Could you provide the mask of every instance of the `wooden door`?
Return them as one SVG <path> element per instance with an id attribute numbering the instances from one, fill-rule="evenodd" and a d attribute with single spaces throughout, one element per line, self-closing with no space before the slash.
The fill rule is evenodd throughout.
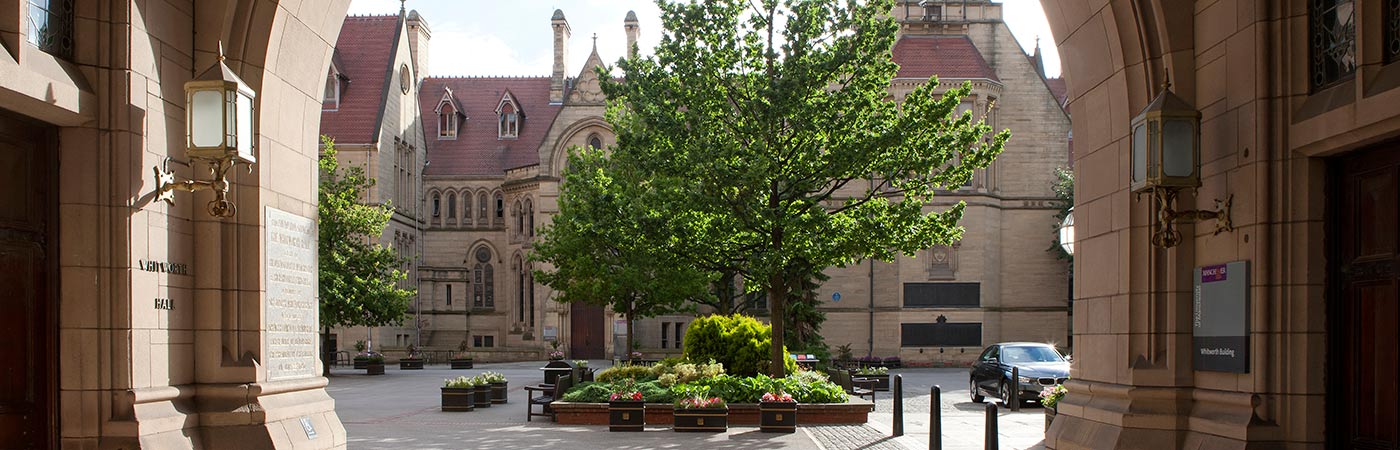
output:
<path id="1" fill-rule="evenodd" d="M 1400 395 L 1397 385 L 1400 368 L 1396 347 L 1400 343 L 1400 308 L 1396 303 L 1400 285 L 1400 205 L 1400 145 L 1393 144 L 1343 157 L 1333 165 L 1332 215 L 1327 236 L 1334 241 L 1331 286 L 1329 340 L 1331 344 L 1329 383 L 1329 439 L 1332 449 L 1400 449 L 1400 417 L 1397 413 Z"/>
<path id="2" fill-rule="evenodd" d="M 579 302 L 575 302 L 570 305 L 570 357 L 574 359 L 605 359 L 606 325 L 604 321 L 604 311 L 601 306 L 591 305 Z"/>
<path id="3" fill-rule="evenodd" d="M 0 298 L 0 444 L 6 448 L 50 448 L 54 429 L 53 383 L 56 375 L 53 339 L 53 294 L 49 284 L 54 265 L 52 256 L 56 246 L 51 237 L 54 228 L 51 185 L 54 153 L 48 145 L 50 133 L 44 128 L 4 116 L 0 112 L 0 285 L 5 292 Z M 94 180 L 79 180 L 88 184 Z"/>

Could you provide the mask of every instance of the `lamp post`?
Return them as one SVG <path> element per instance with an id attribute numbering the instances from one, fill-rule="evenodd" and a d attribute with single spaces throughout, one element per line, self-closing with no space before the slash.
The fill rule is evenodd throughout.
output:
<path id="1" fill-rule="evenodd" d="M 1071 208 L 1058 228 L 1059 236 L 1059 244 L 1065 253 L 1074 256 L 1074 250 L 1073 244 L 1075 239 L 1073 211 Z"/>
<path id="2" fill-rule="evenodd" d="M 254 116 L 256 93 L 226 65 L 221 51 L 217 62 L 203 73 L 185 84 L 187 145 L 186 154 L 190 159 L 207 162 L 211 176 L 210 180 L 190 180 L 176 181 L 174 173 L 168 167 L 170 159 L 166 159 L 164 166 L 154 168 L 157 186 L 156 199 L 174 205 L 174 190 L 190 191 L 213 190 L 216 198 L 208 204 L 208 214 L 218 217 L 232 217 L 236 212 L 235 205 L 226 198 L 231 185 L 226 177 L 228 171 L 237 164 L 245 164 L 251 173 L 251 164 L 255 163 L 255 131 Z"/>
<path id="3" fill-rule="evenodd" d="M 1157 200 L 1156 220 L 1152 228 L 1151 243 L 1158 247 L 1169 248 L 1181 243 L 1181 235 L 1173 226 L 1177 220 L 1191 221 L 1217 219 L 1216 233 L 1233 230 L 1229 213 L 1232 196 L 1223 201 L 1216 200 L 1217 207 L 1215 211 L 1193 210 L 1175 210 L 1175 202 L 1181 190 L 1200 188 L 1200 112 L 1187 102 L 1173 93 L 1168 82 L 1161 93 L 1131 122 L 1131 189 L 1138 196 L 1148 194 Z"/>

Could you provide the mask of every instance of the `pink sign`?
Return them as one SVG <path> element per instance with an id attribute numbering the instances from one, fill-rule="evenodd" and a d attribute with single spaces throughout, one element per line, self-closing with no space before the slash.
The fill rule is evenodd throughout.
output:
<path id="1" fill-rule="evenodd" d="M 1227 272 L 1226 265 L 1222 264 L 1223 265 L 1206 266 L 1201 268 L 1200 274 L 1202 283 L 1222 281 L 1227 279 Z"/>

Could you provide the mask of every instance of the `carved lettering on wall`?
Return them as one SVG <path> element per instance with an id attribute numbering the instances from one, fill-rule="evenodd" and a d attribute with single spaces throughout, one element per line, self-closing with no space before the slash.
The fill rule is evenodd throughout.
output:
<path id="1" fill-rule="evenodd" d="M 265 265 L 263 269 L 266 275 L 266 346 L 264 358 L 269 380 L 280 380 L 313 377 L 319 372 L 316 356 L 318 327 L 316 233 L 314 220 L 267 206 L 265 220 L 266 240 Z"/>
<path id="2" fill-rule="evenodd" d="M 175 307 L 173 299 L 168 298 L 154 298 L 154 308 L 161 310 L 173 311 Z"/>
<path id="3" fill-rule="evenodd" d="M 136 269 L 148 272 L 165 273 L 177 275 L 189 276 L 189 265 L 182 263 L 178 263 L 163 261 L 138 260 Z"/>

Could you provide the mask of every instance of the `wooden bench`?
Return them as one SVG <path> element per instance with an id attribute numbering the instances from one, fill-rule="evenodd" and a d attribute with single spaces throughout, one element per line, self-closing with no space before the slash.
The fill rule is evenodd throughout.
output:
<path id="1" fill-rule="evenodd" d="M 550 407 L 550 403 L 557 400 L 562 400 L 563 395 L 573 386 L 573 377 L 559 377 L 556 384 L 551 385 L 547 384 L 542 384 L 523 387 L 527 392 L 527 422 L 531 420 L 533 416 L 546 416 L 551 418 L 551 420 L 555 420 L 554 412 Z M 541 405 L 540 413 L 535 412 L 534 405 Z M 541 393 L 538 395 L 534 394 L 537 392 Z"/>
<path id="2" fill-rule="evenodd" d="M 840 369 L 833 369 L 828 372 L 832 380 L 844 389 L 848 394 L 855 395 L 862 398 L 867 397 L 873 402 L 875 401 L 875 392 L 873 388 L 875 381 L 863 378 L 853 378 L 848 371 Z"/>

